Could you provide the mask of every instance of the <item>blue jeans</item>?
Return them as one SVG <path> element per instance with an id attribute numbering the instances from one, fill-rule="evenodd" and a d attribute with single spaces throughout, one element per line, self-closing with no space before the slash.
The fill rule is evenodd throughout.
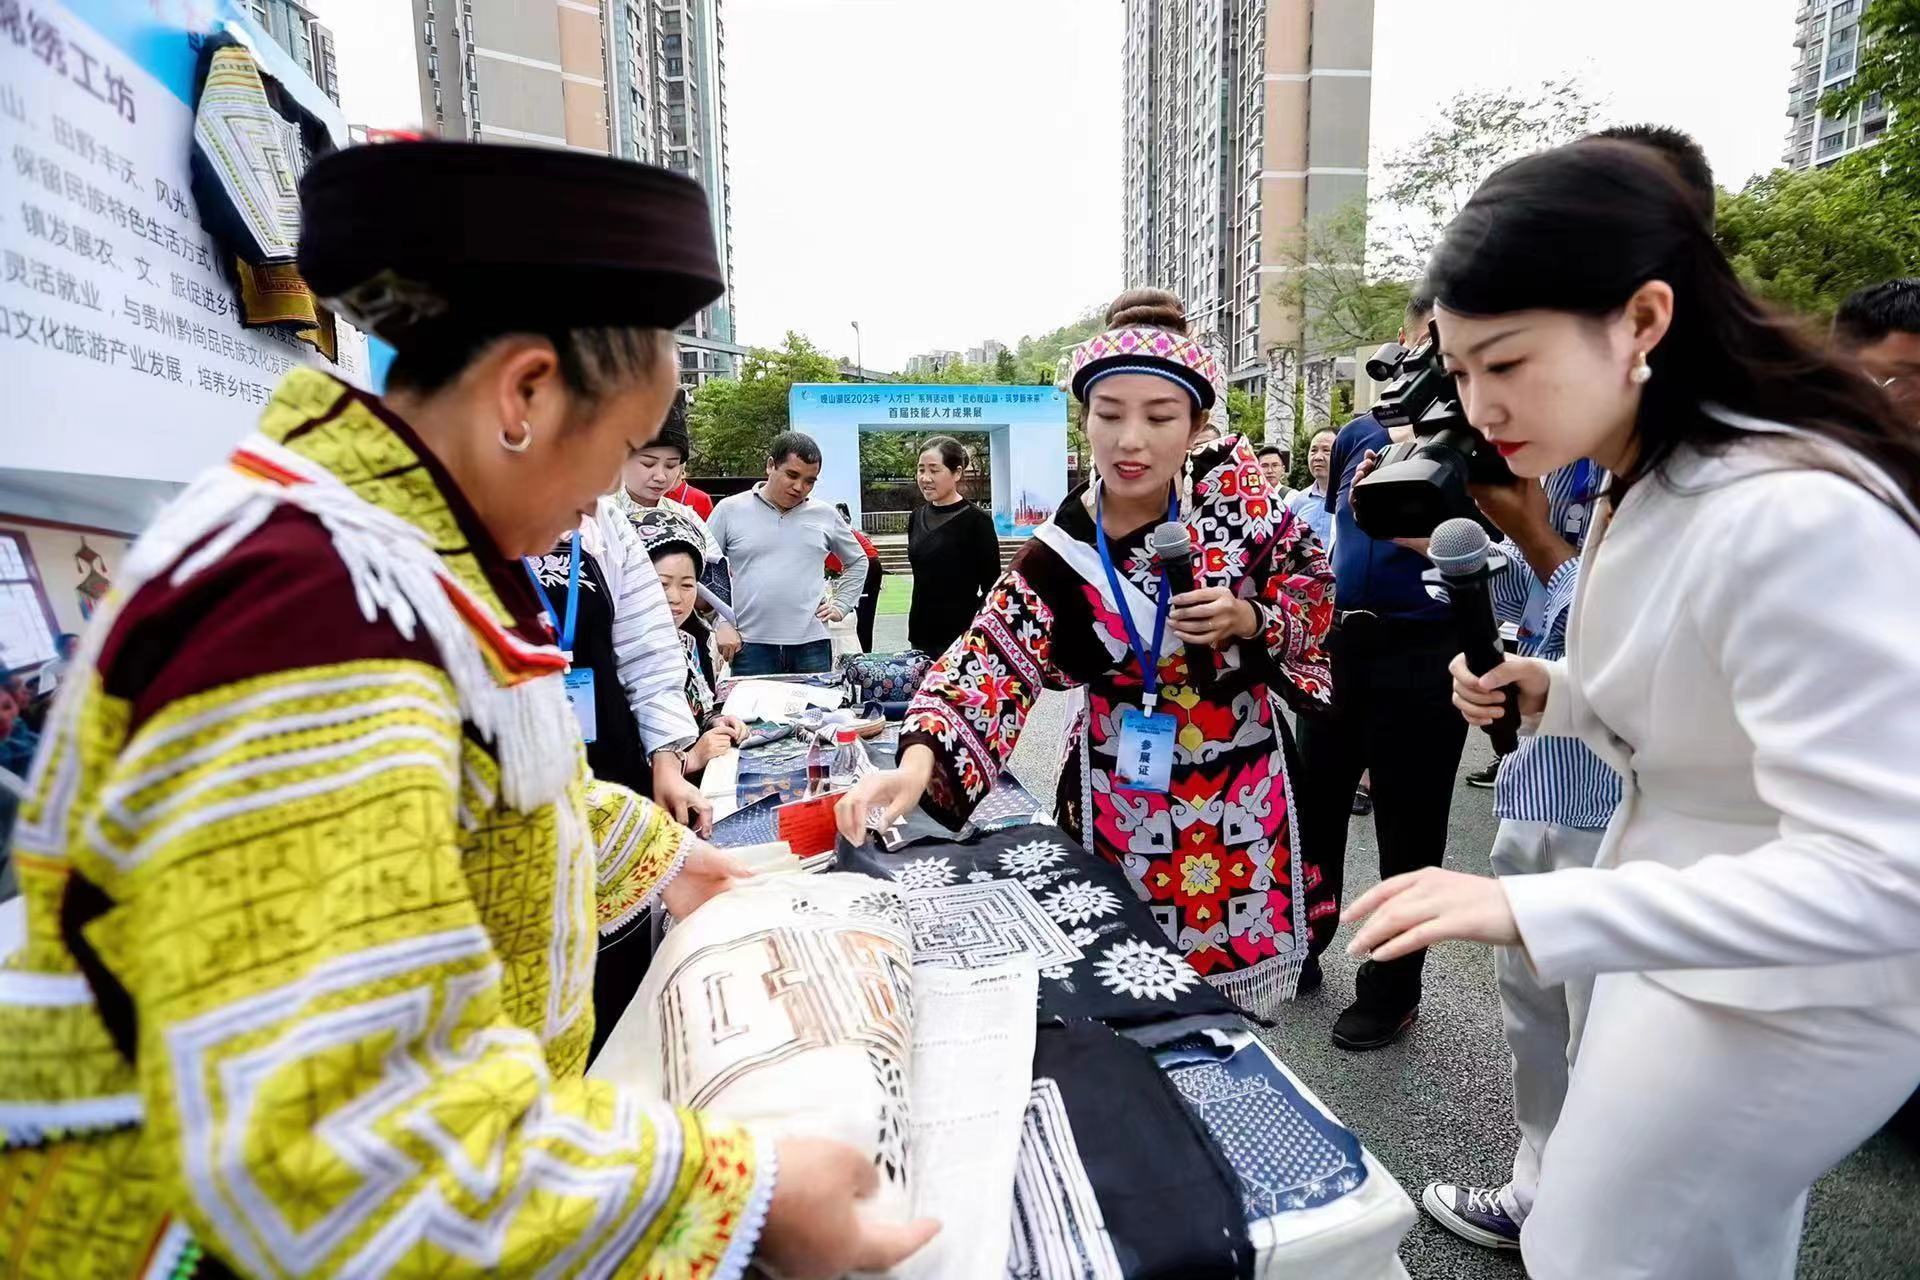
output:
<path id="1" fill-rule="evenodd" d="M 738 676 L 823 673 L 831 670 L 832 658 L 831 640 L 822 639 L 817 641 L 790 645 L 750 642 L 743 643 L 731 662 L 731 674 Z"/>

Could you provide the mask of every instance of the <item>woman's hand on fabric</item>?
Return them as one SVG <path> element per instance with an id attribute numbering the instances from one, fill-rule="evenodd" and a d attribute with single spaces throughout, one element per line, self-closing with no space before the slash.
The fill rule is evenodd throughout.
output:
<path id="1" fill-rule="evenodd" d="M 733 624 L 721 620 L 714 629 L 714 636 L 717 650 L 723 661 L 731 661 L 741 648 L 742 640 L 740 633 Z"/>
<path id="2" fill-rule="evenodd" d="M 655 800 L 667 808 L 675 820 L 704 836 L 712 834 L 712 800 L 704 795 L 698 786 L 685 776 L 676 759 L 673 769 L 656 768 L 654 780 Z"/>
<path id="3" fill-rule="evenodd" d="M 698 838 L 689 836 L 686 857 L 681 867 L 662 892 L 662 901 L 669 913 L 677 920 L 683 920 L 712 898 L 732 887 L 735 882 L 750 877 L 753 873 L 730 854 Z"/>
<path id="4" fill-rule="evenodd" d="M 870 825 L 884 830 L 921 802 L 931 777 L 932 753 L 922 744 L 914 744 L 903 753 L 899 769 L 866 772 L 835 804 L 835 818 L 838 831 L 851 845 L 864 845 Z M 870 824 L 869 817 L 875 809 L 882 811 L 877 820 Z"/>
<path id="5" fill-rule="evenodd" d="M 712 729 L 725 731 L 734 745 L 742 742 L 749 732 L 747 724 L 738 718 L 730 715 L 721 715 L 714 718 L 711 723 Z"/>
<path id="6" fill-rule="evenodd" d="M 731 749 L 737 740 L 727 729 L 717 725 L 702 734 L 687 754 L 685 765 L 688 770 L 698 770 Z"/>
<path id="7" fill-rule="evenodd" d="M 1173 597 L 1168 629 L 1184 643 L 1218 647 L 1234 640 L 1250 638 L 1260 630 L 1260 616 L 1251 602 L 1239 598 L 1226 588 L 1215 586 L 1200 589 Z"/>
<path id="8" fill-rule="evenodd" d="M 1483 727 L 1500 719 L 1509 696 L 1517 698 L 1520 715 L 1524 717 L 1538 716 L 1544 710 L 1550 686 L 1549 664 L 1534 658 L 1509 658 L 1483 676 L 1475 676 L 1468 666 L 1464 655 L 1456 655 L 1448 667 L 1453 681 L 1453 703 L 1470 724 Z"/>
<path id="9" fill-rule="evenodd" d="M 1435 868 L 1426 868 L 1387 879 L 1366 893 L 1343 912 L 1343 922 L 1366 921 L 1348 944 L 1348 954 L 1385 963 L 1444 940 L 1463 940 L 1495 945 L 1515 945 L 1522 941 L 1508 898 L 1498 879 Z"/>
<path id="10" fill-rule="evenodd" d="M 834 624 L 844 620 L 845 612 L 832 600 L 822 601 L 816 612 L 815 616 L 817 620 L 830 624 Z"/>
<path id="11" fill-rule="evenodd" d="M 874 1220 L 862 1212 L 862 1202 L 870 1199 L 878 1188 L 878 1175 L 871 1160 L 846 1144 L 811 1138 L 787 1138 L 775 1144 L 778 1167 L 775 1189 L 755 1256 L 785 1280 L 826 1280 L 850 1272 L 886 1273 L 921 1249 L 941 1228 L 932 1218 L 901 1224 Z"/>

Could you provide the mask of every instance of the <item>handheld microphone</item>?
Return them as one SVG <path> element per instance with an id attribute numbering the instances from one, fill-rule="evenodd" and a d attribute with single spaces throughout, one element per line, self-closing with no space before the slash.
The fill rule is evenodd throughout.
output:
<path id="1" fill-rule="evenodd" d="M 1446 521 L 1435 527 L 1427 551 L 1447 589 L 1467 665 L 1475 675 L 1484 675 L 1505 661 L 1489 593 L 1491 540 L 1476 520 L 1460 516 Z M 1500 718 L 1485 727 L 1497 753 L 1503 757 L 1516 750 L 1519 719 L 1517 698 L 1510 692 L 1504 692 L 1505 703 Z"/>
<path id="2" fill-rule="evenodd" d="M 1161 572 L 1168 582 L 1172 596 L 1193 592 L 1196 588 L 1192 565 L 1192 542 L 1186 526 L 1170 521 L 1156 526 L 1148 536 L 1148 545 Z M 1205 646 L 1184 644 L 1189 680 L 1194 688 L 1205 691 L 1213 686 L 1215 672 L 1212 650 Z"/>

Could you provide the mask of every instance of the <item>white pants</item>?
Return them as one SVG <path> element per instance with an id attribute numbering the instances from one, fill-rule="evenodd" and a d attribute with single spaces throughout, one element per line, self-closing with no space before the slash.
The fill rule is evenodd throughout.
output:
<path id="1" fill-rule="evenodd" d="M 1639 974 L 1607 974 L 1597 979 L 1576 1070 L 1544 1158 L 1535 1202 L 1521 1237 L 1527 1273 L 1539 1280 L 1792 1280 L 1809 1185 L 1882 1126 L 1920 1081 L 1920 1005 L 1754 1011 L 1687 1000 Z"/>
<path id="2" fill-rule="evenodd" d="M 1550 986 L 1542 984 L 1518 948 L 1500 948 L 1495 959 L 1505 1032 L 1511 1055 L 1515 1117 L 1520 1135 L 1514 1157 L 1510 1181 L 1500 1194 L 1502 1207 L 1514 1222 L 1523 1224 L 1534 1202 L 1544 1147 L 1558 1120 L 1568 1090 L 1570 1069 L 1580 1040 L 1592 992 L 1591 978 Z M 1534 874 L 1593 865 L 1605 832 L 1543 823 L 1506 820 L 1500 826 L 1491 853 L 1492 870 L 1499 876 Z"/>

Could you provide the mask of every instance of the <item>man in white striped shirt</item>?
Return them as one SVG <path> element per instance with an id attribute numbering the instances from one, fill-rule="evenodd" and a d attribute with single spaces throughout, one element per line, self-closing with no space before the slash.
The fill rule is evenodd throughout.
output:
<path id="1" fill-rule="evenodd" d="M 1513 1068 L 1515 1117 L 1521 1134 L 1508 1182 L 1495 1188 L 1439 1181 L 1426 1186 L 1421 1200 L 1429 1213 L 1456 1235 L 1490 1248 L 1518 1248 L 1521 1225 L 1532 1206 L 1542 1151 L 1559 1115 L 1591 992 L 1591 981 L 1542 987 L 1524 957 L 1509 947 L 1496 954 L 1496 969 Z M 1516 624 L 1521 654 L 1549 659 L 1564 656 L 1566 625 L 1578 580 L 1581 542 L 1606 473 L 1584 459 L 1533 482 L 1475 488 L 1474 495 L 1485 515 L 1508 536 L 1497 546 L 1510 565 L 1493 583 L 1494 608 L 1501 621 Z M 1622 789 L 1618 775 L 1577 739 L 1532 735 L 1498 765 L 1494 814 L 1502 821 L 1491 854 L 1494 874 L 1505 876 L 1592 865 Z"/>

